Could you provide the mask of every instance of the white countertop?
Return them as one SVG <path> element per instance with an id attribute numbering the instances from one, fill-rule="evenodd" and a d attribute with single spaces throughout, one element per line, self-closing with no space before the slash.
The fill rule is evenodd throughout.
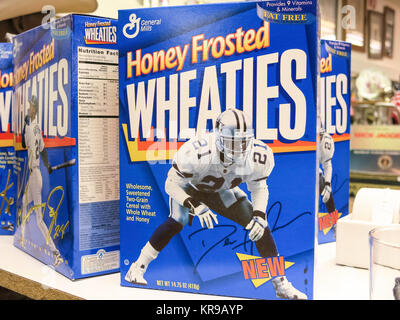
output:
<path id="1" fill-rule="evenodd" d="M 13 246 L 11 236 L 0 236 L 0 269 L 40 283 L 45 287 L 50 287 L 84 299 L 93 300 L 110 300 L 114 299 L 123 300 L 193 300 L 236 299 L 234 298 L 199 294 L 193 294 L 159 290 L 120 287 L 120 273 L 72 281 L 58 273 L 29 255 Z M 369 270 L 335 265 L 336 243 L 329 243 L 318 246 L 316 252 L 316 261 L 314 291 L 314 299 L 319 300 L 367 300 L 369 296 Z"/>

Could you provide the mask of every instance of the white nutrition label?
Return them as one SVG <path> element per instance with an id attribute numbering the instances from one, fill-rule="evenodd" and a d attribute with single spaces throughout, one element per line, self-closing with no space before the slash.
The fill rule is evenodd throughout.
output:
<path id="1" fill-rule="evenodd" d="M 79 162 L 79 203 L 85 203 L 102 202 L 106 201 L 119 200 L 119 161 L 118 120 L 119 105 L 118 96 L 118 50 L 78 47 L 78 118 Z"/>

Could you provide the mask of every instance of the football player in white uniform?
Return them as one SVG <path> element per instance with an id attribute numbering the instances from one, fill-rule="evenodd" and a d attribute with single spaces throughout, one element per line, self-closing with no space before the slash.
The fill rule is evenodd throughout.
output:
<path id="1" fill-rule="evenodd" d="M 144 275 L 150 262 L 153 261 L 174 236 L 179 233 L 186 224 L 191 225 L 193 217 L 198 218 L 202 227 L 213 228 L 214 224 L 218 224 L 218 214 L 230 219 L 247 229 L 249 239 L 255 242 L 259 254 L 263 257 L 277 256 L 278 252 L 267 221 L 266 211 L 269 193 L 266 181 L 274 166 L 274 158 L 272 150 L 264 143 L 254 138 L 253 130 L 242 111 L 234 109 L 228 109 L 218 117 L 214 132 L 200 135 L 187 141 L 179 150 L 175 156 L 165 184 L 165 189 L 170 198 L 170 214 L 168 219 L 156 229 L 150 239 L 142 249 L 139 258 L 132 263 L 125 277 L 126 281 L 137 284 L 147 285 Z M 307 299 L 306 295 L 298 290 L 284 277 L 275 277 L 272 281 L 277 297 L 287 299 Z M 251 194 L 251 203 L 248 199 L 246 193 L 238 187 L 244 181 Z"/>
<path id="2" fill-rule="evenodd" d="M 334 149 L 335 147 L 333 139 L 324 129 L 321 129 L 320 136 L 319 147 L 320 145 L 319 160 L 320 164 L 322 167 L 322 171 L 320 167 L 319 181 L 320 191 L 322 198 L 323 203 L 325 203 L 329 214 L 336 211 L 333 197 L 331 184 L 332 174 L 332 160 L 334 153 Z"/>
<path id="3" fill-rule="evenodd" d="M 34 206 L 41 205 L 42 201 L 41 192 L 42 194 L 42 177 L 40 169 L 40 160 L 41 158 L 50 175 L 52 170 L 48 160 L 47 150 L 45 148 L 41 131 L 40 126 L 37 120 L 38 101 L 36 96 L 32 96 L 29 101 L 30 106 L 25 121 L 22 136 L 22 144 L 23 148 L 27 148 L 28 156 L 29 176 L 23 199 L 22 209 L 23 211 L 23 220 L 27 212 L 28 205 L 32 202 Z M 47 239 L 47 244 L 53 253 L 54 259 L 53 265 L 57 266 L 63 262 L 63 260 L 50 235 L 48 236 L 49 231 L 43 219 L 42 213 L 42 209 L 39 208 L 34 211 L 36 218 L 37 225 L 44 238 Z"/>

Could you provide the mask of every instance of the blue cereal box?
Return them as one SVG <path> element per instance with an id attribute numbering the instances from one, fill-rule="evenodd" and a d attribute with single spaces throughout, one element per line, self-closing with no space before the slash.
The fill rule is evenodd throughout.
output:
<path id="1" fill-rule="evenodd" d="M 336 238 L 336 224 L 339 218 L 346 216 L 349 212 L 350 153 L 350 114 L 351 84 L 351 44 L 341 41 L 321 40 L 320 81 L 320 113 L 321 121 L 319 145 L 319 182 L 320 198 L 318 216 L 318 243 L 334 242 Z"/>
<path id="2" fill-rule="evenodd" d="M 14 239 L 14 245 L 50 266 L 69 278 L 74 279 L 119 271 L 119 175 L 118 152 L 118 51 L 116 45 L 116 21 L 102 18 L 79 15 L 68 15 L 14 37 L 15 132 L 15 144 L 19 171 L 17 209 L 17 227 Z"/>
<path id="3" fill-rule="evenodd" d="M 120 204 L 121 236 L 121 284 L 126 286 L 261 299 L 312 299 L 313 293 L 317 160 L 316 154 L 318 53 L 317 10 L 316 1 L 295 5 L 280 1 L 270 1 L 155 8 L 119 11 L 118 27 L 120 75 L 120 140 L 121 200 Z"/>
<path id="4" fill-rule="evenodd" d="M 14 169 L 15 159 L 15 153 L 13 141 L 12 115 L 13 93 L 13 58 L 12 53 L 13 48 L 11 43 L 0 43 L 0 193 L 0 235 L 10 235 L 14 234 L 15 227 L 16 211 L 15 200 L 17 187 Z"/>

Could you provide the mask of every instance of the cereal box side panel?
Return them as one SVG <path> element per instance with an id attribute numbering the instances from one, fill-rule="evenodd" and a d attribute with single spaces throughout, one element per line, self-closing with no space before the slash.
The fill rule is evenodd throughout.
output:
<path id="1" fill-rule="evenodd" d="M 74 276 L 71 266 L 73 262 L 73 226 L 71 200 L 75 187 L 70 183 L 77 171 L 74 166 L 66 165 L 76 152 L 76 134 L 73 129 L 71 114 L 71 88 L 72 84 L 71 67 L 71 16 L 67 16 L 23 33 L 14 38 L 14 61 L 15 109 L 14 113 L 15 129 L 15 145 L 19 167 L 17 209 L 17 227 L 14 239 L 14 245 L 70 278 Z"/>
<path id="2" fill-rule="evenodd" d="M 77 278 L 92 276 L 118 271 L 120 258 L 119 249 L 120 238 L 119 227 L 119 156 L 117 127 L 118 129 L 118 53 L 116 41 L 116 20 L 82 15 L 73 15 L 73 35 L 72 54 L 74 62 L 72 72 L 75 84 L 72 89 L 72 99 L 75 123 L 79 148 L 76 159 L 79 176 L 75 182 L 78 187 L 74 204 L 76 208 L 74 218 L 76 222 L 74 226 L 74 271 Z"/>

